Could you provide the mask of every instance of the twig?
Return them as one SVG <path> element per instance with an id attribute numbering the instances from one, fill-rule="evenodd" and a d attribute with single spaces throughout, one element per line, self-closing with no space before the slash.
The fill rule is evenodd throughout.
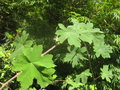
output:
<path id="1" fill-rule="evenodd" d="M 1 85 L 4 85 L 2 84 L 4 83 L 0 82 Z"/>
<path id="2" fill-rule="evenodd" d="M 94 82 L 95 81 L 101 77 L 102 76 L 97 76 L 99 77 L 94 78 Z"/>
<path id="3" fill-rule="evenodd" d="M 46 55 L 48 53 L 56 47 L 58 45 L 55 45 L 53 46 L 45 52 L 42 54 L 40 55 L 42 56 Z"/>
<path id="4" fill-rule="evenodd" d="M 1 88 L 0 86 L 0 90 L 1 90 L 5 87 L 13 80 L 19 76 L 22 72 L 23 71 L 19 72 L 14 76 L 6 82 L 5 83 L 1 83 L 0 81 L 0 83 L 2 86 Z M 46 55 L 48 53 L 56 47 L 58 45 L 55 45 L 53 46 L 45 52 L 42 54 L 40 55 L 42 56 Z M 42 90 L 42 89 L 43 88 L 39 89 Z"/>
<path id="5" fill-rule="evenodd" d="M 55 82 L 65 82 L 65 80 L 55 80 Z"/>
<path id="6" fill-rule="evenodd" d="M 2 83 L 2 87 L 0 89 L 1 90 L 5 87 L 13 80 L 21 74 L 23 72 L 20 72 L 18 73 L 13 77 L 3 84 Z"/>

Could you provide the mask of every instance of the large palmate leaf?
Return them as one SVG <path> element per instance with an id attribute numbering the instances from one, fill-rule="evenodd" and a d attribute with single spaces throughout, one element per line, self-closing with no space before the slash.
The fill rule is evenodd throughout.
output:
<path id="1" fill-rule="evenodd" d="M 72 63 L 73 68 L 74 67 L 78 65 L 81 65 L 80 60 L 87 60 L 87 59 L 84 55 L 85 51 L 86 53 L 86 48 L 85 47 L 79 48 L 74 47 L 73 49 L 69 48 L 68 47 L 69 53 L 67 53 L 64 59 L 64 62 L 68 62 Z"/>
<path id="2" fill-rule="evenodd" d="M 25 90 L 33 83 L 33 79 L 36 78 L 41 87 L 44 87 L 51 83 L 52 78 L 52 74 L 53 75 L 55 71 L 54 68 L 55 66 L 52 60 L 52 55 L 50 55 L 40 56 L 40 53 L 41 55 L 43 48 L 42 50 L 42 46 L 38 45 L 40 46 L 33 46 L 33 48 L 25 48 L 21 51 L 23 51 L 23 54 L 19 56 L 18 57 L 13 63 L 12 61 L 13 67 L 12 69 L 15 71 L 22 71 L 22 74 L 17 78 L 18 82 L 19 80 L 21 84 L 21 88 L 24 90 Z"/>
<path id="3" fill-rule="evenodd" d="M 79 35 L 80 34 L 76 33 L 77 32 L 68 27 L 66 28 L 63 24 L 59 24 L 59 28 L 62 30 L 59 30 L 55 33 L 59 36 L 61 36 L 57 39 L 62 43 L 67 39 L 69 44 L 72 45 L 77 46 L 75 47 L 80 47 L 80 44 Z"/>
<path id="4" fill-rule="evenodd" d="M 93 29 L 93 24 L 91 23 L 86 23 L 88 24 L 83 23 L 79 23 L 78 21 L 73 19 L 72 21 L 73 25 L 71 25 L 67 27 L 66 28 L 63 24 L 59 24 L 60 31 L 59 29 L 56 33 L 59 37 L 58 41 L 59 40 L 62 44 L 67 38 L 69 44 L 72 45 L 77 46 L 75 47 L 80 47 L 80 42 L 82 41 L 80 40 L 85 41 L 91 44 L 94 38 L 95 38 L 94 34 L 99 33 L 101 34 L 102 32 L 97 28 Z"/>
<path id="5" fill-rule="evenodd" d="M 106 79 L 106 81 L 110 82 L 111 80 L 109 79 L 112 79 L 113 75 L 111 70 L 109 70 L 108 65 L 104 65 L 102 69 L 101 67 L 101 72 L 102 70 L 101 75 L 102 79 Z"/>
<path id="6" fill-rule="evenodd" d="M 99 30 L 99 28 L 93 28 L 93 24 L 91 23 L 79 23 L 77 20 L 73 19 L 70 21 L 74 24 L 72 25 L 68 25 L 70 26 L 66 27 L 62 24 L 59 24 L 59 26 L 60 30 L 57 30 L 56 33 L 58 36 L 58 42 L 59 40 L 62 44 L 65 40 L 67 40 L 69 45 L 74 45 L 76 47 L 81 47 L 81 42 L 86 42 L 93 46 L 94 48 L 93 47 L 96 57 L 99 57 L 100 55 L 104 58 L 108 58 L 111 56 L 109 55 L 112 51 L 112 50 L 110 46 L 105 44 L 104 37 L 105 37 L 104 33 Z M 103 46 L 100 46 L 101 45 Z M 100 49 L 97 49 L 98 48 Z"/>

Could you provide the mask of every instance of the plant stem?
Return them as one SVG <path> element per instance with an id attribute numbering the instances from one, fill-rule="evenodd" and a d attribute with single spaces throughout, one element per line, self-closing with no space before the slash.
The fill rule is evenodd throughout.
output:
<path id="1" fill-rule="evenodd" d="M 16 75 L 3 84 L 2 83 L 2 87 L 0 89 L 1 90 L 5 87 L 13 80 L 21 74 L 23 72 L 18 72 Z"/>
<path id="2" fill-rule="evenodd" d="M 58 45 L 55 45 L 53 46 L 45 52 L 42 54 L 40 55 L 42 56 L 46 55 L 48 53 L 56 47 Z"/>
<path id="3" fill-rule="evenodd" d="M 23 71 L 19 72 L 14 76 L 6 82 L 5 83 L 1 83 L 0 81 L 0 83 L 2 86 L 1 88 L 0 86 L 0 90 L 1 90 L 5 87 L 13 80 L 19 76 L 22 72 Z M 43 56 L 45 55 L 55 48 L 57 45 L 55 45 L 53 46 L 45 52 L 40 55 Z"/>

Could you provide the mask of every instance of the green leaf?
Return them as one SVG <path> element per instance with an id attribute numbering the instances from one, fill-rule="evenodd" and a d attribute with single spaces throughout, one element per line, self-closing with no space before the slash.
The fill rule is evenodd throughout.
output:
<path id="1" fill-rule="evenodd" d="M 6 52 L 5 51 L 3 47 L 0 47 L 0 58 L 3 57 L 5 57 Z"/>
<path id="2" fill-rule="evenodd" d="M 23 30 L 22 34 L 17 36 L 13 44 L 14 44 L 15 48 L 15 50 L 10 57 L 10 59 L 13 59 L 22 54 L 22 50 L 25 48 L 30 47 L 32 46 L 33 42 L 32 40 L 28 40 L 28 38 L 29 34 L 28 34 L 24 31 Z"/>
<path id="3" fill-rule="evenodd" d="M 58 24 L 59 28 L 65 30 L 67 28 L 62 24 Z"/>
<path id="4" fill-rule="evenodd" d="M 24 90 L 26 90 L 32 83 L 34 78 L 36 78 L 38 81 L 38 85 L 39 83 L 41 87 L 45 87 L 53 81 L 51 81 L 52 79 L 52 75 L 53 75 L 55 71 L 54 68 L 55 66 L 52 60 L 52 55 L 50 55 L 40 56 L 42 52 L 42 50 L 43 50 L 41 45 L 37 45 L 39 46 L 33 46 L 33 48 L 24 48 L 23 50 L 23 54 L 18 56 L 18 58 L 16 58 L 16 60 L 12 62 L 13 65 L 12 70 L 15 71 L 22 71 L 22 74 L 17 78 L 18 82 L 19 80 L 21 84 L 21 88 Z"/>
<path id="5" fill-rule="evenodd" d="M 5 35 L 8 39 L 12 39 L 13 37 L 10 33 L 6 32 L 5 31 Z"/>
<path id="6" fill-rule="evenodd" d="M 85 52 L 87 51 L 85 47 L 79 48 L 74 47 L 71 51 L 71 48 L 67 48 L 69 49 L 69 53 L 67 53 L 64 59 L 64 62 L 68 62 L 72 63 L 72 67 L 74 67 L 78 65 L 81 65 L 80 60 L 87 60 L 87 59 L 84 55 Z"/>
<path id="7" fill-rule="evenodd" d="M 110 58 L 110 53 L 112 53 L 112 47 L 108 45 L 106 45 L 102 43 L 100 45 L 99 43 L 96 45 L 94 45 L 94 49 L 96 57 L 99 57 L 100 55 L 104 58 Z"/>
<path id="8" fill-rule="evenodd" d="M 28 90 L 37 90 L 35 88 L 31 88 Z"/>
<path id="9" fill-rule="evenodd" d="M 59 39 L 60 43 L 63 43 L 66 39 L 70 45 L 73 45 L 77 47 L 81 47 L 80 46 L 79 34 L 78 34 L 70 28 L 69 27 L 67 28 L 63 26 L 65 25 L 59 24 L 59 28 L 62 30 L 59 30 L 55 33 L 59 36 L 58 41 Z"/>
<path id="10" fill-rule="evenodd" d="M 103 32 L 101 32 L 99 28 L 93 28 L 93 24 L 91 23 L 79 23 L 77 20 L 73 19 L 70 21 L 74 24 L 73 25 L 69 25 L 68 27 L 63 26 L 65 25 L 59 24 L 60 30 L 59 30 L 55 33 L 59 36 L 58 38 L 58 42 L 59 40 L 62 44 L 65 40 L 67 40 L 69 45 L 74 45 L 75 47 L 79 47 L 80 49 L 81 45 L 81 42 L 86 42 L 92 45 L 93 45 L 93 47 L 96 57 L 100 57 L 100 55 L 104 58 L 110 58 L 110 53 L 112 53 L 112 48 L 108 45 L 105 44 L 104 39 L 105 36 Z M 77 63 L 76 59 L 74 63 Z M 70 56 L 69 54 L 68 58 Z"/>
<path id="11" fill-rule="evenodd" d="M 110 71 L 108 67 L 110 67 L 108 65 L 104 65 L 102 69 L 101 67 L 101 72 L 102 70 L 101 75 L 102 79 L 106 79 L 106 81 L 111 82 L 110 78 L 111 80 L 113 76 L 111 69 Z"/>
<path id="12" fill-rule="evenodd" d="M 101 37 L 99 38 L 103 38 L 99 40 L 99 42 L 103 42 L 104 41 L 104 37 L 103 32 L 100 31 L 99 28 L 93 28 L 93 24 L 91 23 L 86 23 L 88 24 L 83 23 L 79 23 L 77 20 L 73 19 L 72 19 L 71 23 L 72 21 L 73 25 L 68 25 L 70 26 L 66 27 L 62 24 L 59 24 L 59 26 L 60 30 L 57 30 L 56 33 L 59 37 L 58 38 L 58 42 L 59 40 L 61 44 L 62 43 L 66 40 L 68 41 L 69 45 L 74 45 L 76 47 L 80 47 L 81 45 L 81 41 L 88 42 L 90 44 L 94 43 L 96 44 L 98 40 L 98 38 L 96 41 L 96 38 Z"/>
<path id="13" fill-rule="evenodd" d="M 2 89 L 4 90 L 9 90 L 9 87 L 5 87 L 5 88 Z"/>
<path id="14" fill-rule="evenodd" d="M 82 83 L 86 84 L 87 82 L 88 77 L 93 75 L 91 74 L 89 69 L 86 70 L 81 73 L 82 74 L 76 75 L 76 79 L 75 80 L 76 82 L 80 82 L 81 79 Z"/>
<path id="15" fill-rule="evenodd" d="M 76 82 L 72 79 L 73 78 L 69 76 L 69 77 L 66 78 L 66 82 L 63 84 L 62 88 L 66 88 L 67 87 L 68 89 L 69 90 L 81 90 L 80 87 L 85 85 L 80 82 Z M 68 88 L 67 86 L 68 85 Z"/>
<path id="16" fill-rule="evenodd" d="M 90 44 L 92 44 L 94 42 L 98 35 L 99 35 L 101 38 L 103 34 L 104 33 L 100 31 L 99 28 L 93 28 L 93 24 L 92 23 L 88 23 L 86 24 L 79 24 L 81 25 L 81 29 L 78 30 L 79 35 L 80 33 L 80 38 L 81 40 L 89 43 Z M 103 39 L 104 41 L 104 38 Z"/>
<path id="17" fill-rule="evenodd" d="M 29 34 L 26 33 L 26 31 L 24 31 L 20 34 L 22 35 L 18 35 L 15 40 L 14 43 L 15 46 L 18 47 L 19 47 L 19 44 L 24 44 L 27 39 L 29 35 Z"/>

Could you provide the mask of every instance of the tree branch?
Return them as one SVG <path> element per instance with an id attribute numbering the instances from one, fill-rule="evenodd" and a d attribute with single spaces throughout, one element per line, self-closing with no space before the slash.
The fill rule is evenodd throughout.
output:
<path id="1" fill-rule="evenodd" d="M 1 85 L 4 85 L 2 84 L 4 83 L 0 82 Z"/>
<path id="2" fill-rule="evenodd" d="M 0 89 L 1 90 L 5 87 L 13 80 L 21 74 L 23 72 L 20 72 L 18 73 L 13 77 L 3 84 L 2 83 L 2 87 Z"/>
<path id="3" fill-rule="evenodd" d="M 23 71 L 19 72 L 14 76 L 6 82 L 5 83 L 1 83 L 0 81 L 0 83 L 2 86 L 1 88 L 0 86 L 0 90 L 1 90 L 5 87 L 13 80 L 19 76 L 22 72 Z M 45 55 L 55 48 L 57 45 L 55 45 L 53 46 L 45 52 L 40 55 L 43 56 Z"/>
<path id="4" fill-rule="evenodd" d="M 46 55 L 48 53 L 56 47 L 58 45 L 55 45 L 53 46 L 45 52 L 42 54 L 40 55 L 42 56 Z"/>

